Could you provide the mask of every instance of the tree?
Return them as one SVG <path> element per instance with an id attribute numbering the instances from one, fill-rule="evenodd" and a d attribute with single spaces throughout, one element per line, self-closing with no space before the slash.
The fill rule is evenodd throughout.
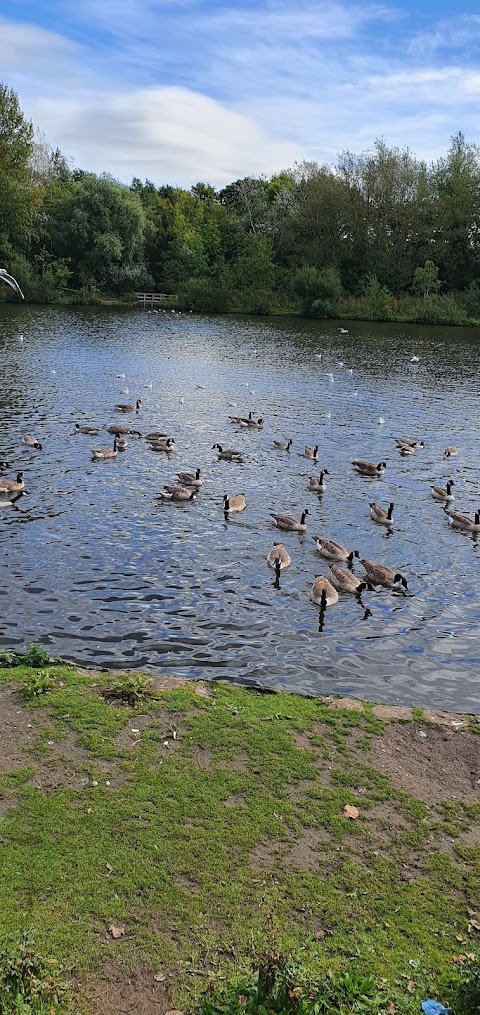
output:
<path id="1" fill-rule="evenodd" d="M 304 315 L 326 318 L 335 316 L 338 300 L 342 291 L 341 281 L 337 270 L 331 266 L 326 266 L 320 270 L 312 266 L 305 266 L 296 270 L 292 280 L 292 289 L 302 300 Z"/>
<path id="2" fill-rule="evenodd" d="M 389 290 L 378 281 L 376 274 L 369 274 L 364 281 L 361 292 L 364 312 L 368 319 L 373 320 L 388 320 L 391 316 L 392 311 L 391 302 L 391 294 Z"/>
<path id="3" fill-rule="evenodd" d="M 33 125 L 23 116 L 16 93 L 5 84 L 0 83 L 0 252 L 3 258 L 9 255 L 12 249 L 25 250 L 28 242 L 32 219 L 35 209 L 36 199 L 29 162 L 32 151 Z"/>
<path id="4" fill-rule="evenodd" d="M 430 295 L 438 293 L 442 283 L 438 278 L 439 272 L 439 268 L 430 260 L 426 260 L 423 266 L 417 267 L 414 272 L 412 290 L 415 294 L 423 297 L 424 301 L 427 301 Z"/>
<path id="5" fill-rule="evenodd" d="M 140 199 L 137 195 L 108 176 L 97 177 L 93 174 L 83 174 L 61 192 L 55 207 L 56 220 L 52 227 L 52 240 L 55 256 L 71 258 L 74 281 L 79 285 L 87 285 L 92 281 L 101 285 L 109 286 L 119 291 L 131 290 L 140 284 L 146 273 L 144 261 L 144 237 L 145 219 Z"/>
<path id="6" fill-rule="evenodd" d="M 439 264 L 442 275 L 451 288 L 460 289 L 467 285 L 480 273 L 480 149 L 474 144 L 468 143 L 461 131 L 453 137 L 446 157 L 439 160 L 433 168 L 434 201 L 433 214 L 433 248 L 435 259 Z"/>

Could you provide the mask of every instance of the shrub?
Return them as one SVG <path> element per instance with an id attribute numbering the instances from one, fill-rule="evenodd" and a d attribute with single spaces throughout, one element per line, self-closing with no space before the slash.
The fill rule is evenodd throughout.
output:
<path id="1" fill-rule="evenodd" d="M 7 952 L 0 954 L 0 1015 L 46 1015 L 54 1012 L 67 997 L 67 985 L 57 981 L 52 972 L 53 960 L 45 960 L 34 952 L 28 931 L 22 935 L 17 952 L 13 955 Z"/>
<path id="2" fill-rule="evenodd" d="M 362 310 L 371 321 L 392 319 L 392 295 L 388 289 L 380 283 L 375 274 L 370 274 L 366 278 L 363 284 L 361 293 L 362 299 Z"/>
<path id="3" fill-rule="evenodd" d="M 28 647 L 23 660 L 22 660 L 25 665 L 35 667 L 47 665 L 51 662 L 48 652 L 41 646 L 35 643 L 31 643 Z"/>
<path id="4" fill-rule="evenodd" d="M 45 694 L 55 686 L 55 682 L 53 678 L 47 674 L 45 670 L 39 670 L 26 678 L 22 686 L 22 696 L 27 700 L 37 698 Z"/>
<path id="5" fill-rule="evenodd" d="M 469 960 L 465 965 L 460 967 L 459 971 L 460 977 L 460 982 L 455 992 L 453 1000 L 453 1005 L 456 1015 L 479 1015 L 480 1011 L 480 953 L 476 953 L 475 958 Z"/>
<path id="6" fill-rule="evenodd" d="M 19 657 L 13 652 L 9 650 L 2 650 L 0 653 L 0 667 L 10 667 L 18 665 L 19 661 Z"/>
<path id="7" fill-rule="evenodd" d="M 107 696 L 119 699 L 132 706 L 148 697 L 155 697 L 155 692 L 151 685 L 149 678 L 140 674 L 129 674 L 121 677 L 107 688 Z"/>
<path id="8" fill-rule="evenodd" d="M 213 992 L 201 1003 L 199 1015 L 239 1015 L 243 1012 L 249 1015 L 309 1015 L 330 1015 L 334 1013 L 358 1013 L 362 1015 L 375 1015 L 386 1000 L 372 975 L 351 969 L 335 977 L 331 972 L 323 979 L 312 979 L 301 966 L 297 965 L 292 958 L 270 949 L 259 957 L 250 976 L 222 987 L 218 993 Z"/>

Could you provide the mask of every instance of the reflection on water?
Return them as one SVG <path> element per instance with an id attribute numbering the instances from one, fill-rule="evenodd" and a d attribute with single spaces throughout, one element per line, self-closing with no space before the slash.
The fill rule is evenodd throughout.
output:
<path id="1" fill-rule="evenodd" d="M 308 693 L 349 692 L 374 699 L 479 710 L 479 649 L 478 542 L 450 528 L 441 506 L 430 497 L 429 484 L 455 479 L 455 507 L 471 515 L 480 505 L 477 417 L 480 352 L 475 331 L 351 324 L 347 336 L 323 322 L 242 320 L 114 310 L 5 307 L 0 309 L 0 456 L 25 472 L 28 496 L 0 515 L 0 550 L 2 563 L 0 643 L 14 647 L 38 640 L 55 653 L 92 666 L 150 667 L 183 675 L 233 679 Z M 330 536 L 364 557 L 393 567 L 406 575 L 413 595 L 407 599 L 381 590 L 341 598 L 319 622 L 318 609 L 308 600 L 314 575 L 330 573 L 317 552 L 311 535 Z M 139 416 L 120 417 L 145 433 L 156 429 L 175 435 L 177 450 L 172 456 L 151 453 L 144 442 L 131 437 L 126 451 L 111 462 L 92 463 L 89 450 L 112 443 L 104 430 L 97 439 L 74 434 L 74 422 L 108 424 L 119 420 L 114 404 L 142 399 Z M 160 504 L 154 495 L 181 470 L 201 467 L 205 482 L 194 503 Z M 319 465 L 328 469 L 326 493 L 318 496 L 307 489 L 308 477 L 320 471 L 298 453 L 319 444 Z M 307 534 L 280 533 L 271 524 L 270 511 L 299 516 L 308 507 Z M 278 582 L 264 561 L 275 540 L 283 540 L 293 560 Z M 395 503 L 393 532 L 370 521 L 368 502 Z M 354 475 L 352 458 L 389 463 L 384 477 L 372 480 Z M 264 431 L 247 431 L 228 423 L 229 413 L 264 415 Z M 221 507 L 223 494 L 245 493 L 247 510 L 226 520 Z M 395 453 L 394 436 L 424 439 L 425 449 L 406 459 Z M 217 461 L 213 443 L 244 451 L 245 465 Z M 40 453 L 20 443 L 23 434 L 34 433 L 44 446 Z M 445 462 L 441 452 L 450 443 L 460 447 L 459 457 Z M 274 439 L 293 441 L 289 453 L 271 448 Z"/>

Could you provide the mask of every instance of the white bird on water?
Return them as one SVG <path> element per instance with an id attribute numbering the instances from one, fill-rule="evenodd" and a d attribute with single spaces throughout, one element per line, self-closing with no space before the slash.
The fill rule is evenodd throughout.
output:
<path id="1" fill-rule="evenodd" d="M 420 361 L 418 356 L 414 355 L 413 355 L 410 361 L 410 362 L 414 363 L 418 363 Z"/>
<path id="2" fill-rule="evenodd" d="M 12 287 L 21 297 L 23 299 L 25 298 L 23 293 L 19 285 L 13 276 L 7 273 L 7 272 L 4 268 L 0 268 L 0 277 L 4 282 Z"/>

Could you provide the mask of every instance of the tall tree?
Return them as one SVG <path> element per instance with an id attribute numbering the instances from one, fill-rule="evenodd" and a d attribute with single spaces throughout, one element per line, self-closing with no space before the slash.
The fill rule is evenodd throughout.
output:
<path id="1" fill-rule="evenodd" d="M 17 94 L 5 84 L 0 83 L 0 251 L 3 257 L 8 257 L 14 249 L 23 250 L 27 247 L 36 200 L 29 160 L 32 152 L 33 126 L 22 114 Z"/>
<path id="2" fill-rule="evenodd" d="M 439 265 L 442 276 L 453 289 L 461 289 L 469 285 L 480 273 L 480 150 L 477 145 L 467 142 L 461 132 L 452 138 L 447 156 L 439 160 L 433 168 L 433 179 L 435 199 L 433 212 L 434 218 L 433 236 L 434 240 L 433 253 L 435 260 Z"/>

